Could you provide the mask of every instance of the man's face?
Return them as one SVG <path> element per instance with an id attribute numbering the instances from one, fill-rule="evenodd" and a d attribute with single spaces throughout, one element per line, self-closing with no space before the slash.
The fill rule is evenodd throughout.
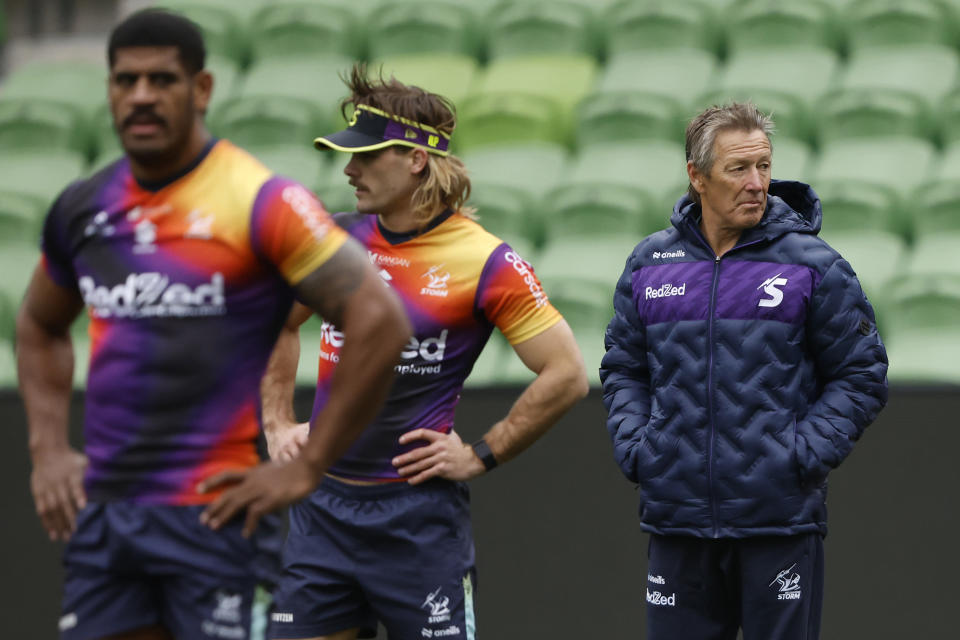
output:
<path id="1" fill-rule="evenodd" d="M 188 146 L 197 122 L 202 119 L 209 101 L 211 85 L 210 75 L 203 71 L 189 75 L 180 61 L 177 47 L 164 47 L 133 47 L 117 49 L 110 73 L 108 94 L 115 128 L 125 151 L 135 160 L 145 164 L 159 164 L 176 161 Z"/>
<path id="2" fill-rule="evenodd" d="M 354 187 L 357 200 L 357 210 L 362 213 L 387 215 L 408 208 L 413 194 L 420 182 L 419 173 L 422 169 L 421 156 L 425 156 L 425 152 L 417 150 L 400 151 L 395 147 L 388 147 L 380 150 L 354 153 L 343 171 L 349 178 L 349 184 Z"/>
<path id="3" fill-rule="evenodd" d="M 692 184 L 700 195 L 704 220 L 710 220 L 718 227 L 735 230 L 751 228 L 760 222 L 764 212 L 771 178 L 771 145 L 762 129 L 749 132 L 738 130 L 725 130 L 718 133 L 714 142 L 714 163 L 707 175 L 700 172 L 688 162 L 688 173 Z"/>

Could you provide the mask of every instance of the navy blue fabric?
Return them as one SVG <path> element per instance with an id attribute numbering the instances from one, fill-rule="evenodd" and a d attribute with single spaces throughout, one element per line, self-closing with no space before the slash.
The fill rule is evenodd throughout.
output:
<path id="1" fill-rule="evenodd" d="M 816 640 L 819 636 L 822 609 L 824 572 L 823 538 L 817 532 L 793 536 L 769 536 L 717 540 L 679 536 L 651 536 L 648 548 L 648 570 L 646 596 L 648 640 L 736 640 L 738 629 L 742 627 L 744 640 Z"/>
<path id="2" fill-rule="evenodd" d="M 406 483 L 351 485 L 327 477 L 310 497 L 290 508 L 290 530 L 283 557 L 284 570 L 276 596 L 272 638 L 303 638 L 329 635 L 357 627 L 361 638 L 375 638 L 378 620 L 384 625 L 391 639 L 409 640 L 433 637 L 473 640 L 475 633 L 473 594 L 476 581 L 467 485 L 438 480 L 414 488 Z"/>
<path id="3" fill-rule="evenodd" d="M 258 586 L 269 587 L 279 578 L 282 519 L 273 514 L 262 520 L 250 540 L 241 535 L 242 522 L 235 520 L 216 532 L 198 522 L 203 506 L 142 505 L 126 502 L 90 503 L 78 515 L 78 525 L 64 552 L 66 575 L 60 625 L 62 640 L 93 640 L 147 626 L 162 625 L 179 640 L 208 640 L 212 637 L 250 638 L 254 597 Z M 267 611 L 263 611 L 261 623 L 266 624 Z"/>
<path id="4" fill-rule="evenodd" d="M 765 215 L 757 226 L 744 231 L 736 247 L 718 260 L 699 230 L 700 207 L 685 197 L 676 203 L 670 228 L 646 237 L 629 256 L 614 296 L 615 314 L 607 329 L 600 374 L 615 458 L 626 477 L 640 485 L 641 526 L 649 532 L 713 538 L 826 532 L 826 476 L 843 461 L 887 400 L 887 355 L 876 329 L 874 313 L 849 263 L 817 236 L 822 216 L 818 197 L 807 184 L 772 181 Z"/>

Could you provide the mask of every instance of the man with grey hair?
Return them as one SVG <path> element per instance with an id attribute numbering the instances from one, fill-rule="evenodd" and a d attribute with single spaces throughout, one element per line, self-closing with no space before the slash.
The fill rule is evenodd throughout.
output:
<path id="1" fill-rule="evenodd" d="M 773 122 L 749 103 L 707 108 L 690 122 L 685 135 L 689 192 L 676 203 L 669 228 L 647 237 L 632 251 L 616 290 L 600 374 L 616 460 L 628 479 L 639 484 L 641 527 L 650 534 L 646 597 L 649 639 L 733 640 L 742 627 L 744 640 L 808 640 L 818 638 L 823 587 L 823 537 L 826 532 L 825 494 L 827 473 L 841 463 L 887 401 L 887 359 L 870 306 L 849 263 L 817 236 L 822 217 L 819 199 L 808 184 L 771 180 Z"/>

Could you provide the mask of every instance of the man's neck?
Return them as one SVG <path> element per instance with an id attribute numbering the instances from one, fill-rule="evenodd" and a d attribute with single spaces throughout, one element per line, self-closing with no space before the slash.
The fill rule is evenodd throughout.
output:
<path id="1" fill-rule="evenodd" d="M 709 224 L 706 216 L 702 216 L 700 223 L 700 228 L 707 242 L 717 257 L 721 257 L 735 246 L 741 235 L 742 230 L 738 229 L 733 229 Z"/>
<path id="2" fill-rule="evenodd" d="M 205 130 L 195 131 L 190 141 L 179 155 L 170 161 L 152 165 L 147 165 L 137 162 L 135 158 L 130 157 L 130 169 L 136 180 L 142 183 L 157 183 L 175 175 L 189 165 L 201 154 L 211 138 L 210 134 Z"/>
<path id="3" fill-rule="evenodd" d="M 409 207 L 403 209 L 387 213 L 382 213 L 378 214 L 378 220 L 383 227 L 392 232 L 399 234 L 410 233 L 428 225 L 430 221 L 443 212 L 442 208 L 437 209 L 429 219 L 425 221 L 419 221 L 411 208 Z"/>

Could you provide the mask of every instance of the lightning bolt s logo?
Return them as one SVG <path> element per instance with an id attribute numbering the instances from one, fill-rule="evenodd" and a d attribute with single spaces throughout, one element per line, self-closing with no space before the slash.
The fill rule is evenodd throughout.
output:
<path id="1" fill-rule="evenodd" d="M 782 275 L 778 273 L 777 275 L 764 281 L 761 285 L 757 287 L 758 291 L 761 287 L 770 298 L 763 298 L 758 302 L 758 307 L 776 307 L 780 305 L 783 299 L 783 292 L 776 287 L 782 287 L 787 284 L 788 279 L 779 277 Z"/>

